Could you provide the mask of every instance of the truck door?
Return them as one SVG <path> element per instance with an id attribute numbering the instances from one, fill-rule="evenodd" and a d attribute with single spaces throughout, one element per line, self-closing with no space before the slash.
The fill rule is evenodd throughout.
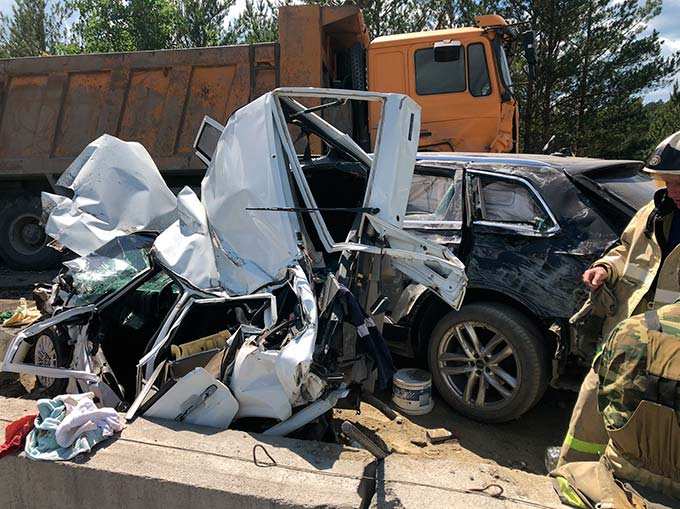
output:
<path id="1" fill-rule="evenodd" d="M 407 59 L 409 95 L 416 100 L 422 109 L 422 123 L 419 146 L 421 150 L 468 151 L 488 151 L 497 135 L 501 100 L 498 88 L 493 81 L 489 65 L 493 60 L 492 47 L 487 39 L 480 38 L 469 42 L 464 40 L 457 60 L 445 62 L 435 61 L 433 42 L 424 42 L 409 47 Z"/>

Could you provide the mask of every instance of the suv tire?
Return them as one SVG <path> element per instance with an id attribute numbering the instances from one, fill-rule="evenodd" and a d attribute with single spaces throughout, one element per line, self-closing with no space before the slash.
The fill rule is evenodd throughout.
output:
<path id="1" fill-rule="evenodd" d="M 547 386 L 548 378 L 548 359 L 540 332 L 525 316 L 513 308 L 500 303 L 473 303 L 445 315 L 433 330 L 428 347 L 428 360 L 434 383 L 441 396 L 459 413 L 476 420 L 491 423 L 497 423 L 517 419 L 534 405 L 542 396 Z"/>

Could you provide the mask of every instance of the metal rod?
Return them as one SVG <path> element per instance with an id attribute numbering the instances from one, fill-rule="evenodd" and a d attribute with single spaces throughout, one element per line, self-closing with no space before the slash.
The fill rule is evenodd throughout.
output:
<path id="1" fill-rule="evenodd" d="M 362 392 L 361 397 L 364 401 L 374 407 L 382 413 L 391 420 L 396 419 L 399 415 L 389 406 L 371 393 L 367 392 Z"/>
<path id="2" fill-rule="evenodd" d="M 376 443 L 359 430 L 355 425 L 348 421 L 344 421 L 341 426 L 341 429 L 343 433 L 360 444 L 378 459 L 385 459 L 389 454 L 389 452 L 384 451 L 381 446 Z"/>

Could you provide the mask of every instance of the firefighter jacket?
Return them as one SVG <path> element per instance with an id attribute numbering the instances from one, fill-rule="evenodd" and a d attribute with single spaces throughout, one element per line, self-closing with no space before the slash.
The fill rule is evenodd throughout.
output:
<path id="1" fill-rule="evenodd" d="M 667 196 L 665 189 L 660 189 L 655 195 L 654 200 L 638 211 L 622 234 L 620 244 L 606 253 L 602 258 L 593 263 L 593 266 L 602 266 L 608 271 L 607 284 L 613 291 L 616 302 L 616 311 L 604 321 L 602 337 L 606 338 L 611 330 L 622 320 L 639 313 L 675 302 L 680 296 L 680 245 L 667 252 L 667 241 L 675 205 Z"/>
<path id="2" fill-rule="evenodd" d="M 652 507 L 638 494 L 644 491 L 645 496 L 665 505 L 676 506 L 680 495 L 680 342 L 680 304 L 672 304 L 623 321 L 615 328 L 604 346 L 598 371 L 599 384 L 598 407 L 603 418 L 609 439 L 605 450 L 599 462 L 579 462 L 566 464 L 552 473 L 562 499 L 577 507 Z"/>

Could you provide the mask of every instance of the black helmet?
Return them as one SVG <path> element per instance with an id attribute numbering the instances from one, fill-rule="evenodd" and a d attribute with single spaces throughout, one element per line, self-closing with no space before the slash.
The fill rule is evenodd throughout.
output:
<path id="1" fill-rule="evenodd" d="M 661 174 L 673 174 L 680 175 L 680 130 L 668 137 L 659 144 L 652 155 L 649 159 L 644 170 L 650 173 Z"/>

